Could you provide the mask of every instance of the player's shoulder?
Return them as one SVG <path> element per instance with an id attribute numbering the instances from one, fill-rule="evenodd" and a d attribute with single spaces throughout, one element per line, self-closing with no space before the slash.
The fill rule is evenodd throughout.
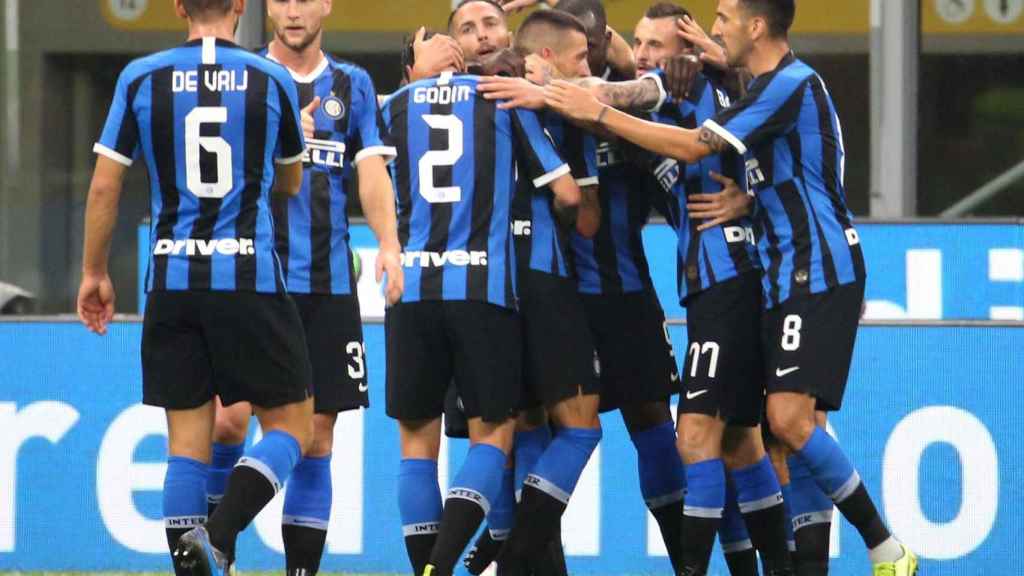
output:
<path id="1" fill-rule="evenodd" d="M 775 73 L 776 78 L 784 82 L 794 84 L 799 84 L 804 82 L 809 78 L 816 75 L 816 71 L 803 61 L 796 58 L 792 55 L 788 55 L 780 64 Z"/>
<path id="2" fill-rule="evenodd" d="M 366 82 L 372 80 L 366 69 L 353 62 L 340 58 L 335 55 L 325 52 L 324 54 L 328 64 L 328 69 L 335 74 L 342 74 L 349 77 L 354 82 Z"/>
<path id="3" fill-rule="evenodd" d="M 475 75 L 461 74 L 454 74 L 446 72 L 434 77 L 426 78 L 407 84 L 390 95 L 384 102 L 385 106 L 405 101 L 412 100 L 417 103 L 437 103 L 446 104 L 474 98 L 483 98 L 477 91 L 477 86 L 481 77 Z"/>

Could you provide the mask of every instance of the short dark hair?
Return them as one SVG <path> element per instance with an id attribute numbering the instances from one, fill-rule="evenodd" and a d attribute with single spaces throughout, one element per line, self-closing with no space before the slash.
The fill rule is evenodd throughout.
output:
<path id="1" fill-rule="evenodd" d="M 607 15 L 601 0 L 560 0 L 554 7 L 554 9 L 568 13 L 578 18 L 582 21 L 586 20 L 588 15 L 593 16 L 595 29 L 603 33 L 607 27 Z"/>
<path id="2" fill-rule="evenodd" d="M 503 19 L 505 18 L 505 12 L 503 7 L 494 0 L 461 0 L 451 12 L 448 19 L 447 26 L 450 32 L 456 14 L 466 5 L 478 2 L 490 5 L 496 9 L 501 14 Z"/>
<path id="3" fill-rule="evenodd" d="M 752 15 L 761 16 L 766 20 L 769 30 L 769 36 L 776 38 L 783 38 L 787 36 L 795 17 L 795 0 L 739 0 L 740 5 Z"/>
<path id="4" fill-rule="evenodd" d="M 657 2 L 649 7 L 645 13 L 645 17 L 649 19 L 674 18 L 683 18 L 691 15 L 688 10 L 672 2 Z"/>
<path id="5" fill-rule="evenodd" d="M 544 29 L 565 33 L 565 32 L 576 31 L 586 37 L 587 31 L 581 20 L 569 13 L 556 10 L 535 10 L 523 21 L 518 30 L 515 39 L 515 45 L 518 52 L 523 55 L 527 52 L 537 51 L 534 45 L 536 36 Z"/>
<path id="6" fill-rule="evenodd" d="M 415 50 L 414 48 L 416 33 L 412 33 L 405 36 L 403 40 L 403 45 L 401 54 L 401 58 L 403 78 L 407 81 L 410 80 L 406 77 L 408 68 L 414 67 L 415 63 Z M 423 40 L 426 41 L 437 35 L 437 33 L 426 29 Z"/>
<path id="7" fill-rule="evenodd" d="M 234 3 L 233 0 L 183 0 L 183 5 L 186 12 L 190 18 L 198 18 L 211 13 L 219 15 L 227 14 L 232 8 Z"/>

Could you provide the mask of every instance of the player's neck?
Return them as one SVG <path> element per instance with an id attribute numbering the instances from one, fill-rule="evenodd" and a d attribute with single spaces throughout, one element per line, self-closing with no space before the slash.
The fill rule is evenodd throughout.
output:
<path id="1" fill-rule="evenodd" d="M 277 39 L 275 39 L 268 45 L 268 53 L 275 60 L 300 76 L 305 76 L 312 73 L 321 63 L 324 57 L 319 39 L 311 43 L 300 51 L 292 50 Z"/>
<path id="2" fill-rule="evenodd" d="M 791 51 L 788 41 L 784 40 L 778 40 L 774 41 L 766 41 L 751 52 L 748 62 L 748 68 L 754 77 L 770 72 L 776 69 L 780 63 Z"/>
<path id="3" fill-rule="evenodd" d="M 206 22 L 190 20 L 188 41 L 197 40 L 204 37 L 213 37 L 227 41 L 234 42 L 235 38 L 234 32 L 235 28 L 235 20 L 227 18 Z"/>

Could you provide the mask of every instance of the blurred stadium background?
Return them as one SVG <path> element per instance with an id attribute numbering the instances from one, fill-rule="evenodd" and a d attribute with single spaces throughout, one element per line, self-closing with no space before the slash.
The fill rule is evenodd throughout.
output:
<path id="1" fill-rule="evenodd" d="M 1024 513 L 1014 504 L 1024 491 L 1019 435 L 1024 418 L 1024 180 L 1024 0 L 800 0 L 792 44 L 829 84 L 845 129 L 847 195 L 861 228 L 869 270 L 866 320 L 858 341 L 848 407 L 831 423 L 899 536 L 922 554 L 922 575 L 1014 574 L 1023 560 Z M 139 406 L 138 320 L 128 317 L 101 341 L 64 315 L 72 313 L 79 279 L 84 203 L 94 159 L 90 150 L 103 122 L 118 73 L 132 58 L 182 42 L 185 26 L 174 17 L 171 0 L 0 0 L 2 130 L 0 134 L 0 476 L 0 571 L 167 571 L 159 519 L 159 490 L 163 474 L 163 420 L 159 413 Z M 324 570 L 379 573 L 406 571 L 394 495 L 398 439 L 378 404 L 367 412 L 343 416 L 341 452 L 334 461 L 336 498 Z M 604 444 L 590 466 L 564 525 L 571 573 L 652 573 L 670 570 L 639 497 L 633 453 L 618 417 L 609 417 Z M 451 0 L 336 0 L 325 30 L 325 48 L 368 69 L 382 94 L 398 87 L 401 38 L 421 25 L 442 29 Z M 144 169 L 130 170 L 110 261 L 120 312 L 131 315 L 141 309 L 139 228 L 147 217 L 148 199 Z M 674 241 L 671 231 L 652 220 L 645 237 L 661 300 L 672 321 L 676 350 L 685 350 L 684 316 L 674 298 Z M 264 513 L 243 541 L 241 570 L 273 570 L 282 565 L 276 510 Z M 383 398 L 382 301 L 370 278 L 361 280 L 372 393 Z M 838 524 L 833 538 L 834 575 L 867 573 L 867 559 L 852 528 Z M 611 24 L 627 37 L 650 0 L 605 0 Z M 262 0 L 252 0 L 240 33 L 245 46 L 263 42 Z M 683 4 L 709 28 L 715 0 L 683 0 Z M 356 225 L 353 243 L 367 263 L 375 255 L 370 234 Z M 444 457 L 455 468 L 465 449 L 453 440 Z"/>

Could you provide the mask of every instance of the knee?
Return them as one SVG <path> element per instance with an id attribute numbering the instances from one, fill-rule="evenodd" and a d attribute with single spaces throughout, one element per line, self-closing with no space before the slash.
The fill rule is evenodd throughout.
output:
<path id="1" fill-rule="evenodd" d="M 315 414 L 313 420 L 313 431 L 310 446 L 306 452 L 306 456 L 316 458 L 324 457 L 332 453 L 333 447 L 333 439 L 334 429 L 337 417 L 337 414 Z"/>
<path id="2" fill-rule="evenodd" d="M 213 441 L 222 444 L 236 445 L 245 442 L 248 432 L 251 409 L 247 403 L 239 403 L 228 407 L 217 407 L 215 418 L 213 436 Z"/>
<path id="3" fill-rule="evenodd" d="M 783 445 L 790 450 L 799 450 L 810 437 L 814 430 L 815 424 L 813 416 L 783 405 L 769 405 L 768 419 L 773 435 L 780 440 Z"/>
<path id="4" fill-rule="evenodd" d="M 727 468 L 734 470 L 749 467 L 761 461 L 764 457 L 765 453 L 759 430 L 758 428 L 738 427 L 727 427 L 723 436 L 722 449 L 723 459 Z"/>
<path id="5" fill-rule="evenodd" d="M 721 437 L 716 428 L 712 418 L 700 416 L 694 417 L 685 414 L 681 419 L 680 425 L 677 435 L 677 446 L 681 455 L 686 462 L 695 462 L 720 456 Z"/>

